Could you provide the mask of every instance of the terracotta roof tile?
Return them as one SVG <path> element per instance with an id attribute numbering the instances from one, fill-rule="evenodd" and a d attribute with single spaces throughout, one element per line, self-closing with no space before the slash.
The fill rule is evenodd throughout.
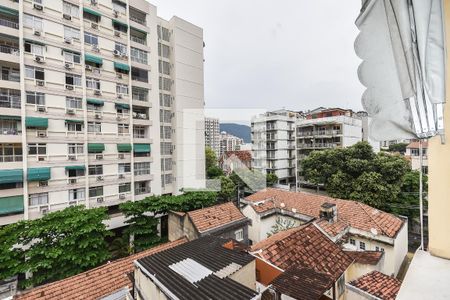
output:
<path id="1" fill-rule="evenodd" d="M 378 263 L 383 256 L 384 252 L 380 251 L 345 251 L 347 254 L 355 260 L 355 263 L 374 265 L 378 264 Z"/>
<path id="2" fill-rule="evenodd" d="M 383 300 L 394 300 L 396 297 L 401 285 L 400 281 L 394 278 L 384 274 L 377 271 L 373 271 L 349 283 L 348 284 L 359 289 L 377 297 Z"/>
<path id="3" fill-rule="evenodd" d="M 334 236 L 338 230 L 345 228 L 345 223 L 351 227 L 368 232 L 375 230 L 379 234 L 394 238 L 404 224 L 403 220 L 391 214 L 379 210 L 359 202 L 350 200 L 337 199 L 326 196 L 306 193 L 302 192 L 292 192 L 284 190 L 272 188 L 262 190 L 247 197 L 246 200 L 256 203 L 252 206 L 257 213 L 263 213 L 275 208 L 280 208 L 284 205 L 283 209 L 288 210 L 296 209 L 296 212 L 314 218 L 319 218 L 320 210 L 322 204 L 327 202 L 336 204 L 337 208 L 338 222 L 331 226 L 327 226 L 323 223 L 318 222 L 322 229 Z"/>
<path id="4" fill-rule="evenodd" d="M 419 147 L 419 141 L 412 141 L 411 143 L 410 141 L 410 145 L 409 143 L 406 148 L 414 148 L 418 149 Z M 424 149 L 427 148 L 428 148 L 428 143 L 427 141 L 423 141 L 422 146 Z"/>
<path id="5" fill-rule="evenodd" d="M 189 217 L 199 232 L 202 233 L 237 221 L 247 219 L 231 201 L 226 203 L 217 205 L 201 209 L 188 212 Z"/>
<path id="6" fill-rule="evenodd" d="M 305 225 L 280 232 L 252 246 L 251 250 L 256 255 L 282 269 L 285 270 L 295 265 L 313 269 L 317 272 L 327 274 L 335 281 L 349 266 L 354 261 L 343 250 L 326 236 L 313 224 L 310 223 Z"/>
<path id="7" fill-rule="evenodd" d="M 238 150 L 234 151 L 227 151 L 224 153 L 225 159 L 226 159 L 233 156 L 233 155 L 237 157 L 240 160 L 244 162 L 251 162 L 252 158 L 251 151 L 247 150 Z"/>
<path id="8" fill-rule="evenodd" d="M 98 267 L 65 279 L 37 287 L 21 294 L 16 295 L 13 299 L 20 300 L 32 300 L 37 299 L 44 300 L 58 300 L 62 299 L 69 300 L 75 299 L 92 300 L 106 296 L 125 287 L 132 288 L 132 283 L 126 274 L 133 271 L 133 261 L 165 250 L 187 242 L 186 238 L 179 240 L 163 244 L 136 254 L 120 259 L 111 262 Z"/>

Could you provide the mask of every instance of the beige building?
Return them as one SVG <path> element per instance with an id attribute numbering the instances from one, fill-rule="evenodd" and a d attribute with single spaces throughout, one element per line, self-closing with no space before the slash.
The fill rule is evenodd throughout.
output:
<path id="1" fill-rule="evenodd" d="M 220 146 L 219 157 L 226 152 L 240 150 L 240 145 L 244 144 L 243 143 L 243 139 L 225 132 L 226 131 L 224 131 L 220 133 Z"/>
<path id="2" fill-rule="evenodd" d="M 420 170 L 421 168 L 420 153 L 420 146 L 418 141 L 411 141 L 406 148 L 405 156 L 408 158 L 411 164 L 411 169 L 414 170 Z M 427 155 L 428 147 L 428 141 L 427 143 L 426 141 L 422 143 L 422 169 L 425 174 L 428 174 L 428 159 Z"/>
<path id="3" fill-rule="evenodd" d="M 107 206 L 111 213 L 117 212 L 117 206 L 126 201 L 138 201 L 152 194 L 178 193 L 181 188 L 200 187 L 204 178 L 203 77 L 203 30 L 175 16 L 168 21 L 158 18 L 156 7 L 143 0 L 104 0 L 74 1 L 52 0 L 16 1 L 0 0 L 0 62 L 2 69 L 0 84 L 0 226 L 20 220 L 38 218 L 48 212 L 62 209 L 70 205 L 84 205 L 88 207 Z M 123 225 L 123 216 L 113 213 L 108 224 L 111 228 Z"/>
<path id="4" fill-rule="evenodd" d="M 219 120 L 220 119 L 216 118 L 205 117 L 205 146 L 210 148 L 215 152 L 217 157 L 221 156 L 220 155 L 220 125 Z"/>

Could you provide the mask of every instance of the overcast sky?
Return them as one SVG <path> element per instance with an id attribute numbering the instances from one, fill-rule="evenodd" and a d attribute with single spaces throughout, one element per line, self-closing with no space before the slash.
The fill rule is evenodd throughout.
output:
<path id="1" fill-rule="evenodd" d="M 357 78 L 357 68 L 360 62 L 353 49 L 354 40 L 358 33 L 353 21 L 358 17 L 361 0 L 340 1 L 332 0 L 192 0 L 149 0 L 158 8 L 158 15 L 166 19 L 176 15 L 202 27 L 204 31 L 205 49 L 205 97 L 206 107 L 213 110 L 209 115 L 214 115 L 224 108 L 248 111 L 255 109 L 259 111 L 283 108 L 295 110 L 305 110 L 321 106 L 332 107 L 336 106 L 358 110 L 362 109 L 360 100 L 363 89 Z"/>

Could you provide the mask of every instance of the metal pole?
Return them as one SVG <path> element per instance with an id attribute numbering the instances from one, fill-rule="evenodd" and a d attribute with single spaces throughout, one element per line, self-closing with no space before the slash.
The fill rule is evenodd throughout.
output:
<path id="1" fill-rule="evenodd" d="M 420 247 L 421 250 L 424 250 L 424 231 L 423 226 L 424 228 L 423 219 L 423 185 L 422 181 L 423 175 L 423 149 L 422 141 L 420 138 L 419 143 L 419 160 L 420 164 L 419 177 L 419 193 L 420 213 L 420 236 L 421 240 Z"/>

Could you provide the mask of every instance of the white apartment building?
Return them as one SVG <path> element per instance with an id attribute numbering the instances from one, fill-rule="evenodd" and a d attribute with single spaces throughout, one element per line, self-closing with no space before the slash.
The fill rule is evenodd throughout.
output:
<path id="1" fill-rule="evenodd" d="M 220 133 L 220 148 L 219 157 L 222 156 L 225 152 L 230 151 L 235 151 L 240 150 L 240 146 L 244 143 L 242 138 L 229 134 L 224 131 Z"/>
<path id="2" fill-rule="evenodd" d="M 112 215 L 108 225 L 112 228 L 123 225 L 123 216 L 116 214 L 118 205 L 126 201 L 138 201 L 152 194 L 178 193 L 181 188 L 201 187 L 204 178 L 203 71 L 203 34 L 202 29 L 177 17 L 167 21 L 157 17 L 157 8 L 144 0 L 0 0 L 0 62 L 2 73 L 0 84 L 0 225 L 40 217 L 47 212 L 59 210 L 71 205 L 83 205 L 89 207 L 107 206 Z"/>
<path id="3" fill-rule="evenodd" d="M 295 145 L 295 123 L 298 117 L 298 113 L 284 109 L 265 113 L 254 117 L 251 122 L 252 148 L 252 167 L 257 170 L 261 171 L 265 174 L 272 173 L 278 176 L 279 184 L 290 185 L 295 184 L 296 180 Z"/>
<path id="4" fill-rule="evenodd" d="M 215 152 L 217 157 L 219 157 L 221 153 L 220 148 L 221 144 L 220 143 L 221 139 L 220 130 L 220 126 L 219 119 L 217 118 L 205 117 L 205 146 L 209 147 L 210 148 Z"/>

